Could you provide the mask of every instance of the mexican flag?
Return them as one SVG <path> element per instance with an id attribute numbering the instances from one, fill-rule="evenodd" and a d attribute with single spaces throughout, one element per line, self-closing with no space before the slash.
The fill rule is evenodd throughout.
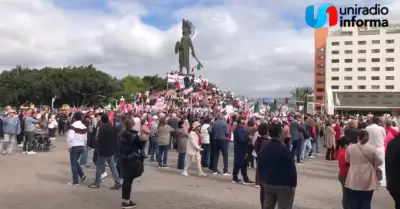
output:
<path id="1" fill-rule="evenodd" d="M 201 69 L 201 65 L 199 64 L 195 65 L 197 66 L 192 67 L 192 72 L 196 71 L 195 70 L 199 71 Z"/>

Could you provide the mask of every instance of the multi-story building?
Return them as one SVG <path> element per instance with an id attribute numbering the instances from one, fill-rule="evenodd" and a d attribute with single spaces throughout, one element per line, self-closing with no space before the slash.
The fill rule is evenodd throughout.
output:
<path id="1" fill-rule="evenodd" d="M 325 70 L 318 70 L 319 63 L 316 51 L 316 71 L 315 98 L 317 104 L 323 99 L 324 107 L 328 114 L 332 114 L 336 111 L 381 111 L 395 114 L 400 107 L 400 27 L 395 26 L 387 28 L 341 28 L 337 30 L 329 32 L 325 40 L 325 58 L 324 62 Z M 320 94 L 321 88 L 324 88 L 324 93 Z M 323 41 L 317 40 L 316 34 L 316 44 Z M 322 75 L 324 71 L 324 80 Z M 322 49 L 323 44 L 320 44 Z"/>
<path id="2" fill-rule="evenodd" d="M 319 111 L 324 109 L 325 87 L 325 80 L 326 62 L 325 64 L 326 58 L 325 59 L 326 53 L 326 44 L 328 33 L 328 28 L 321 28 L 319 29 L 315 29 L 315 38 L 314 36 L 315 42 L 315 60 L 314 67 L 315 65 L 314 84 L 314 96 L 315 108 L 318 112 Z"/>

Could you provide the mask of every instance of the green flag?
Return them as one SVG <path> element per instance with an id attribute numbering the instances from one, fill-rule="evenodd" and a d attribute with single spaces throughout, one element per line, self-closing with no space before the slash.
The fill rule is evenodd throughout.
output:
<path id="1" fill-rule="evenodd" d="M 260 111 L 260 105 L 258 100 L 254 105 L 253 110 L 254 113 L 259 113 Z"/>

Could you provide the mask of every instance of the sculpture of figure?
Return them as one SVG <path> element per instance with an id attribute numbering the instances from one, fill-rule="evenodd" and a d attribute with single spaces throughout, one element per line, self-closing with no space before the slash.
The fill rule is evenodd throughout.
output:
<path id="1" fill-rule="evenodd" d="M 175 54 L 179 54 L 179 73 L 183 74 L 183 67 L 185 67 L 187 71 L 187 74 L 190 74 L 190 65 L 189 58 L 190 60 L 189 50 L 191 50 L 191 53 L 193 57 L 197 60 L 199 64 L 203 67 L 202 65 L 196 57 L 194 49 L 191 38 L 195 33 L 195 29 L 193 25 L 190 21 L 183 19 L 182 22 L 182 37 L 180 42 L 178 41 L 175 46 Z"/>

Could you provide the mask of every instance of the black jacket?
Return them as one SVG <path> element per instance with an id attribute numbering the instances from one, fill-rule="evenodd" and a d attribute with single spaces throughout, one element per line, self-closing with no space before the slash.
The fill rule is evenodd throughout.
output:
<path id="1" fill-rule="evenodd" d="M 397 137 L 388 143 L 385 158 L 386 179 L 387 181 L 387 189 L 392 192 L 400 192 L 400 161 L 400 136 L 397 136 Z"/>
<path id="2" fill-rule="evenodd" d="M 123 178 L 138 177 L 143 173 L 144 169 L 144 163 L 143 165 L 144 157 L 144 153 L 142 153 L 142 145 L 137 131 L 129 130 L 130 131 L 124 130 L 119 134 L 118 141 L 118 158 L 120 165 Z"/>
<path id="3" fill-rule="evenodd" d="M 0 137 L 3 138 L 4 136 L 3 124 L 3 120 L 4 119 L 0 118 Z M 22 128 L 21 130 L 23 130 Z"/>
<path id="4" fill-rule="evenodd" d="M 98 138 L 96 144 L 97 150 L 100 156 L 102 156 L 109 157 L 114 155 L 117 154 L 117 137 L 115 133 L 115 129 L 112 127 L 111 123 L 104 123 L 99 127 Z"/>

